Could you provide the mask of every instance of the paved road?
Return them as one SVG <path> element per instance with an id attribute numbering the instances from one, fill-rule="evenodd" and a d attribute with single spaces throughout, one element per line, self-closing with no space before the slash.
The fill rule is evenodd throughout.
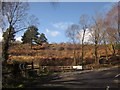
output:
<path id="1" fill-rule="evenodd" d="M 112 90 L 109 88 L 114 88 L 118 89 L 120 84 L 120 68 L 113 68 L 109 69 L 98 70 L 88 71 L 83 71 L 69 72 L 61 74 L 58 76 L 51 78 L 53 79 L 48 82 L 41 84 L 38 83 L 30 87 L 40 88 L 43 87 L 47 88 L 45 87 L 49 88 L 53 87 L 57 88 L 55 87 L 64 88 L 105 88 L 105 90 L 110 90 L 108 89 Z"/>

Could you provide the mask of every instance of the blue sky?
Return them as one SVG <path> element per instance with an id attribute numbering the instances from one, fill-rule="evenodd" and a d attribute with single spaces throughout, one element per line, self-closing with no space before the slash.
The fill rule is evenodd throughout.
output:
<path id="1" fill-rule="evenodd" d="M 104 13 L 110 9 L 113 3 L 107 2 L 84 2 L 86 3 L 82 2 L 62 2 L 64 3 L 60 2 L 55 5 L 55 6 L 48 2 L 33 2 L 29 3 L 30 5 L 30 11 L 29 9 L 28 13 L 35 16 L 39 19 L 39 23 L 38 28 L 40 33 L 45 33 L 46 37 L 48 38 L 48 42 L 53 43 L 53 42 L 57 43 L 64 42 L 68 42 L 69 40 L 65 35 L 65 31 L 69 25 L 74 24 L 74 23 L 77 24 L 79 23 L 79 19 L 82 14 L 86 14 L 90 16 L 93 16 L 95 13 L 95 11 L 102 12 Z M 21 36 L 22 36 L 24 32 L 19 32 L 16 36 L 17 40 L 19 40 Z"/>

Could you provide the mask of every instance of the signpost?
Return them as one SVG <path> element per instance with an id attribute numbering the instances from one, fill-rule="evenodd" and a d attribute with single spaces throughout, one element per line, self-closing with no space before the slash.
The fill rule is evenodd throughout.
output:
<path id="1" fill-rule="evenodd" d="M 20 63 L 19 66 L 20 70 L 25 70 L 25 63 Z"/>

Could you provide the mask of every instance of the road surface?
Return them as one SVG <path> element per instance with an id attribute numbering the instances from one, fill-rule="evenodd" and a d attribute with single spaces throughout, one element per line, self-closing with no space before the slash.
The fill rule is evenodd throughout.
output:
<path id="1" fill-rule="evenodd" d="M 46 82 L 42 83 L 42 84 L 38 82 L 34 85 L 29 86 L 31 87 L 36 88 L 55 88 L 53 87 L 58 88 L 72 88 L 70 89 L 77 88 L 104 88 L 104 90 L 111 90 L 111 88 L 115 88 L 115 90 L 118 90 L 120 85 L 120 68 L 116 67 L 112 68 L 106 69 L 95 70 L 87 71 L 82 71 L 68 72 L 60 74 L 56 76 L 52 77 L 52 79 Z"/>

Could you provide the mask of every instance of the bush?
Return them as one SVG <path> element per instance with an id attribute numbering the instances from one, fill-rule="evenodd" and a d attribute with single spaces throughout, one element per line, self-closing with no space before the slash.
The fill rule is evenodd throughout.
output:
<path id="1" fill-rule="evenodd" d="M 115 49 L 120 50 L 120 44 L 116 44 L 115 47 Z"/>
<path id="2" fill-rule="evenodd" d="M 64 50 L 64 47 L 58 47 L 59 52 L 60 51 Z"/>

